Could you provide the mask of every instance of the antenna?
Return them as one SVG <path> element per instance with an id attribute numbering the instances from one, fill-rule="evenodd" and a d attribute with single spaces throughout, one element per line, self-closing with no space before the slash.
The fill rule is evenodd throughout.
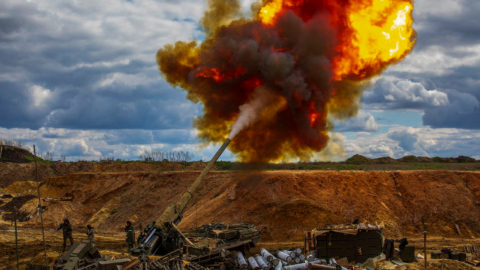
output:
<path id="1" fill-rule="evenodd" d="M 34 152 L 34 156 L 36 175 L 37 188 L 38 196 L 38 212 L 40 216 L 41 220 L 41 224 L 43 241 L 44 246 L 45 266 L 49 267 L 48 266 L 47 254 L 46 247 L 45 236 L 44 232 L 43 215 L 43 210 L 41 205 L 40 192 L 40 187 L 38 173 L 37 161 L 36 154 L 36 150 L 35 145 L 33 146 Z"/>

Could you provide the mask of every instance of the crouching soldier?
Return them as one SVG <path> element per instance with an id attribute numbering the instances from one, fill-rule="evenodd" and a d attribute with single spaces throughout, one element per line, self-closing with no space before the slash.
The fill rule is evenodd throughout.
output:
<path id="1" fill-rule="evenodd" d="M 131 222 L 129 221 L 127 221 L 127 225 L 125 228 L 126 236 L 126 240 L 128 247 L 128 253 L 134 247 L 135 241 L 135 235 L 134 228 Z"/>
<path id="2" fill-rule="evenodd" d="M 72 234 L 73 232 L 73 228 L 69 221 L 69 219 L 64 219 L 64 222 L 58 226 L 57 231 L 60 230 L 62 230 L 63 234 L 63 252 L 65 252 L 67 241 L 67 239 L 69 239 L 72 246 L 73 244 L 73 238 Z"/>
<path id="3" fill-rule="evenodd" d="M 94 235 L 95 233 L 94 229 L 91 225 L 87 225 L 87 234 L 86 232 L 89 241 L 90 241 L 93 247 L 95 246 L 95 239 Z"/>

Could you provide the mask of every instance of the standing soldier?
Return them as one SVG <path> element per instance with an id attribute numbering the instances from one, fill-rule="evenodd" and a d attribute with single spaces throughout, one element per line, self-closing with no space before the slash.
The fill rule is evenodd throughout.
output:
<path id="1" fill-rule="evenodd" d="M 72 234 L 73 232 L 73 228 L 69 221 L 69 219 L 64 219 L 64 221 L 63 223 L 59 225 L 60 226 L 56 229 L 57 231 L 62 229 L 63 233 L 63 252 L 65 252 L 67 240 L 68 238 L 70 241 L 71 245 L 73 245 L 73 238 Z"/>
<path id="2" fill-rule="evenodd" d="M 135 235 L 134 228 L 131 221 L 127 221 L 127 226 L 125 227 L 126 237 L 126 241 L 128 245 L 128 253 L 134 247 L 135 241 Z"/>
<path id="3" fill-rule="evenodd" d="M 90 241 L 93 247 L 95 246 L 95 239 L 94 235 L 95 233 L 94 229 L 91 225 L 87 225 L 87 234 L 86 232 L 89 241 Z"/>

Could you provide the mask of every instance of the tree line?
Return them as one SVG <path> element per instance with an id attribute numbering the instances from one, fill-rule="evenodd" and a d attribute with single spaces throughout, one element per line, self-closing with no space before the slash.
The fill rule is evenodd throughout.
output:
<path id="1" fill-rule="evenodd" d="M 186 162 L 190 161 L 194 158 L 194 154 L 187 151 L 161 151 L 153 150 L 149 151 L 145 150 L 140 156 L 140 160 L 148 162 L 160 161 L 179 162 Z"/>

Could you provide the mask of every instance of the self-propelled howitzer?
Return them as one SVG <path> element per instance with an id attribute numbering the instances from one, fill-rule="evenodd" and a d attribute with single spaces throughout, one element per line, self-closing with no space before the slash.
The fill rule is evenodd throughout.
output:
<path id="1" fill-rule="evenodd" d="M 181 220 L 183 216 L 182 215 L 193 195 L 215 163 L 224 151 L 230 142 L 228 138 L 207 165 L 202 172 L 196 179 L 191 186 L 188 191 L 185 192 L 177 203 L 173 203 L 168 206 L 158 220 L 151 223 L 144 229 L 145 236 L 138 241 L 139 247 L 131 250 L 131 254 L 138 255 L 142 254 L 149 255 L 164 255 L 172 251 L 183 248 L 185 242 L 189 243 L 189 240 L 178 230 L 176 226 Z"/>

